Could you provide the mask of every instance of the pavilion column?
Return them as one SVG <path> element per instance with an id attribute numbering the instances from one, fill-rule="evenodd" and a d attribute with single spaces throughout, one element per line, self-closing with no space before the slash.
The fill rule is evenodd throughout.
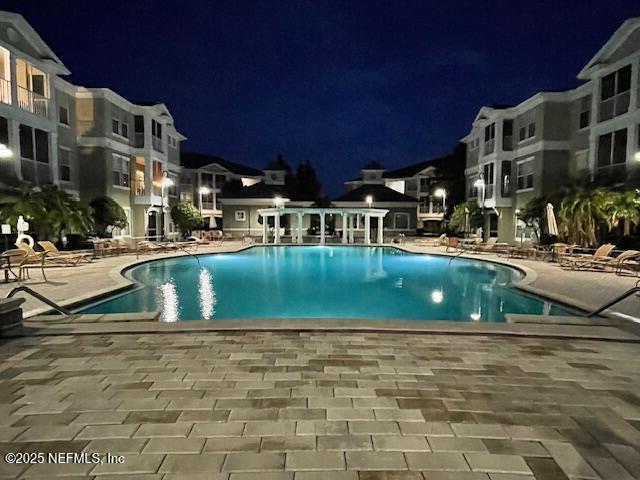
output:
<path id="1" fill-rule="evenodd" d="M 263 228 L 262 243 L 265 244 L 267 243 L 268 233 L 268 216 L 264 215 L 262 215 L 263 224 L 262 226 Z"/>
<path id="2" fill-rule="evenodd" d="M 365 215 L 364 221 L 365 219 L 364 226 L 365 231 L 364 234 L 364 242 L 365 244 L 369 244 L 371 243 L 370 226 L 370 216 L 367 212 Z"/>
<path id="3" fill-rule="evenodd" d="M 377 243 L 379 244 L 383 244 L 383 229 L 384 227 L 383 223 L 384 217 L 380 216 L 378 216 L 378 236 Z"/>
<path id="4" fill-rule="evenodd" d="M 347 215 L 343 214 L 342 215 L 342 243 L 345 244 L 347 243 L 348 239 L 347 235 L 348 233 L 347 219 Z"/>
<path id="5" fill-rule="evenodd" d="M 325 213 L 321 211 L 320 216 L 320 244 L 325 244 Z"/>
<path id="6" fill-rule="evenodd" d="M 348 219 L 349 240 L 349 243 L 353 244 L 354 243 L 355 229 L 357 221 L 357 218 L 349 214 Z"/>
<path id="7" fill-rule="evenodd" d="M 297 213 L 297 218 L 298 222 L 297 227 L 297 241 L 298 245 L 303 243 L 302 237 L 303 223 L 303 214 L 301 213 Z"/>
<path id="8" fill-rule="evenodd" d="M 277 211 L 274 217 L 274 226 L 275 230 L 274 235 L 274 244 L 279 244 L 280 242 L 280 213 L 278 212 Z"/>

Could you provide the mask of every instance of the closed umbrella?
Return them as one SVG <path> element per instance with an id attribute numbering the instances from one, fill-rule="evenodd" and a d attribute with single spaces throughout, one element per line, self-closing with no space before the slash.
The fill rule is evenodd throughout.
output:
<path id="1" fill-rule="evenodd" d="M 558 236 L 558 229 L 556 220 L 554 212 L 554 208 L 552 204 L 548 203 L 546 207 L 547 229 L 550 236 Z"/>

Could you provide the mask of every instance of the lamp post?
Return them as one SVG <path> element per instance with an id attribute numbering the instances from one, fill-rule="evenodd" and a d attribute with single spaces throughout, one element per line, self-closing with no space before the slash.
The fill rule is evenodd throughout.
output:
<path id="1" fill-rule="evenodd" d="M 439 198 L 443 198 L 442 199 L 443 216 L 446 212 L 446 190 L 443 188 L 439 188 L 435 190 L 434 195 L 435 196 Z"/>
<path id="2" fill-rule="evenodd" d="M 174 185 L 174 181 L 168 177 L 168 173 L 165 169 L 162 173 L 161 194 L 161 200 L 163 216 L 162 219 L 162 239 L 166 239 L 166 227 L 168 223 L 168 217 L 169 209 L 167 204 L 165 207 L 165 190 L 170 187 Z"/>
<path id="3" fill-rule="evenodd" d="M 482 230 L 483 232 L 483 240 L 486 240 L 488 236 L 486 235 L 485 228 L 486 224 L 485 213 L 485 203 L 486 187 L 482 173 L 479 177 L 474 183 L 474 186 L 478 189 L 482 191 L 481 198 L 481 203 L 480 205 L 482 214 L 483 222 Z"/>

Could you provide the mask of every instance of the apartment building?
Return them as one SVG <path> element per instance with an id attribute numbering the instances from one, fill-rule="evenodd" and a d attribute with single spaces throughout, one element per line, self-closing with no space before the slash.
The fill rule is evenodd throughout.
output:
<path id="1" fill-rule="evenodd" d="M 585 83 L 573 89 L 559 92 L 540 92 L 514 106 L 496 106 L 482 107 L 474 119 L 471 130 L 462 140 L 467 144 L 466 167 L 466 199 L 476 200 L 486 212 L 484 230 L 485 236 L 497 236 L 500 241 L 510 242 L 526 233 L 521 222 L 517 220 L 517 214 L 531 199 L 557 190 L 572 180 L 587 176 L 597 184 L 632 187 L 640 185 L 640 82 L 640 17 L 626 21 L 576 76 Z"/>
<path id="2" fill-rule="evenodd" d="M 236 180 L 238 185 L 245 187 L 251 186 L 263 180 L 264 176 L 263 171 L 234 162 L 229 161 L 214 155 L 189 152 L 181 152 L 181 159 L 182 172 L 180 179 L 180 194 L 182 200 L 189 201 L 199 208 L 209 228 L 222 227 L 223 212 L 221 198 L 225 185 Z"/>
<path id="3" fill-rule="evenodd" d="M 175 129 L 173 118 L 166 106 L 158 102 L 131 102 L 109 89 L 78 87 L 60 77 L 71 73 L 20 14 L 0 11 L 0 158 L 0 186 L 28 184 L 34 187 L 53 184 L 86 202 L 103 195 L 111 197 L 121 205 L 129 218 L 129 226 L 114 235 L 155 236 L 174 230 L 167 212 L 170 199 L 178 197 L 180 166 L 180 142 L 186 138 Z M 163 231 L 163 221 L 169 227 Z"/>

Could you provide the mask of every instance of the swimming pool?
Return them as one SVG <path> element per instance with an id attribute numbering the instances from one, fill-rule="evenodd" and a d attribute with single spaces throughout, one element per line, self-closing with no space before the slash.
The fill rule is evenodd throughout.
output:
<path id="1" fill-rule="evenodd" d="M 201 255 L 196 258 L 186 256 L 147 262 L 127 270 L 127 276 L 137 283 L 138 287 L 82 309 L 86 313 L 111 313 L 161 310 L 161 320 L 167 322 L 198 319 L 220 320 L 262 318 L 336 318 L 477 321 L 503 322 L 506 313 L 551 314 L 571 314 L 567 310 L 513 288 L 513 283 L 521 279 L 523 274 L 517 269 L 485 261 L 432 255 L 416 254 L 389 247 L 321 246 L 257 246 L 235 253 Z"/>

